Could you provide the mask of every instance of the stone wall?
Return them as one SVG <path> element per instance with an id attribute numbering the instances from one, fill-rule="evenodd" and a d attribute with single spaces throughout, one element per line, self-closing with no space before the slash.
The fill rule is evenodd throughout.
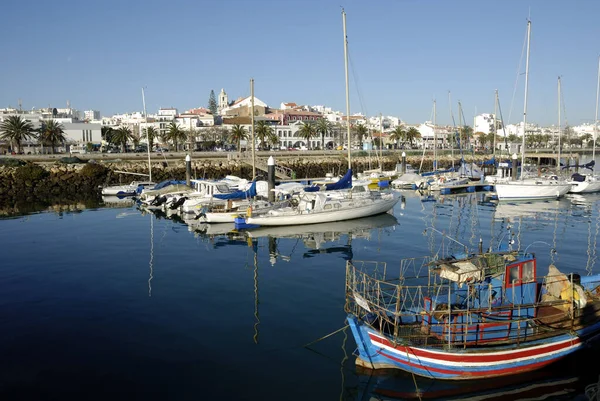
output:
<path id="1" fill-rule="evenodd" d="M 42 163 L 38 164 L 32 163 L 17 167 L 0 166 L 0 206 L 22 203 L 63 201 L 91 201 L 99 199 L 101 186 L 127 183 L 147 178 L 119 172 L 148 174 L 148 166 L 146 161 L 118 161 L 91 162 L 80 164 Z M 343 156 L 312 158 L 303 156 L 287 158 L 275 162 L 293 170 L 297 179 L 325 177 L 326 174 L 343 175 L 347 169 L 347 159 Z M 210 159 L 208 160 L 193 160 L 192 165 L 192 178 L 218 179 L 228 175 L 234 175 L 251 180 L 252 168 L 249 163 L 238 160 Z M 152 181 L 157 182 L 169 179 L 185 180 L 185 161 L 180 161 L 156 162 L 152 164 Z M 379 161 L 373 156 L 353 156 L 352 163 L 355 174 L 370 169 L 379 167 Z M 400 161 L 397 156 L 384 156 L 382 160 L 383 170 L 394 170 Z M 407 157 L 407 162 L 417 169 L 421 162 L 421 157 Z M 447 157 L 438 161 L 441 167 L 450 166 L 452 161 Z M 432 168 L 432 160 L 425 159 L 422 170 L 427 171 Z M 266 178 L 266 172 L 258 170 L 256 174 Z M 261 158 L 261 162 L 266 163 L 266 158 Z"/>

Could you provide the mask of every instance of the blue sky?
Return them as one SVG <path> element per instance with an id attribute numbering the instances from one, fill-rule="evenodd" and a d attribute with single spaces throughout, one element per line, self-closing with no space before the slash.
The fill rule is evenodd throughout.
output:
<path id="1" fill-rule="evenodd" d="M 104 115 L 142 110 L 141 87 L 146 86 L 147 112 L 155 112 L 160 107 L 176 107 L 181 111 L 193 107 L 206 107 L 211 89 L 217 94 L 223 87 L 231 99 L 250 95 L 250 78 L 255 79 L 255 96 L 276 108 L 282 102 L 329 106 L 345 113 L 344 63 L 341 6 L 346 9 L 350 59 L 351 113 L 395 115 L 412 124 L 431 119 L 433 98 L 437 99 L 437 122 L 443 124 L 451 123 L 448 94 L 450 90 L 456 120 L 460 99 L 466 120 L 471 123 L 475 113 L 494 112 L 494 89 L 498 89 L 504 120 L 512 123 L 522 120 L 524 87 L 525 57 L 521 58 L 528 14 L 532 19 L 528 120 L 546 125 L 557 124 L 557 76 L 562 75 L 563 115 L 571 126 L 594 120 L 600 29 L 600 1 L 510 0 L 496 1 L 398 0 L 342 1 L 320 0 L 214 0 L 210 1 L 64 0 L 53 2 L 31 0 L 26 3 L 8 2 L 2 6 L 0 74 L 0 107 L 17 106 L 20 98 L 24 108 L 71 105 L 79 110 L 96 109 Z M 517 83 L 520 60 L 522 65 Z"/>

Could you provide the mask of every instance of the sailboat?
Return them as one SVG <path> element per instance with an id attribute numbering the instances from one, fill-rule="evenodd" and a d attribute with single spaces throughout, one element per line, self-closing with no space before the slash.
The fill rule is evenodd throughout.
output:
<path id="1" fill-rule="evenodd" d="M 330 190 L 312 192 L 303 191 L 293 196 L 290 205 L 271 209 L 263 213 L 255 214 L 256 213 L 247 214 L 246 223 L 251 225 L 268 226 L 274 226 L 308 224 L 322 223 L 347 220 L 376 215 L 390 211 L 400 199 L 399 194 L 392 192 L 372 191 L 369 187 L 370 182 L 366 180 L 365 184 L 355 185 L 348 189 Z M 348 72 L 348 56 L 346 26 L 346 14 L 342 9 L 344 40 L 346 99 L 348 151 L 348 174 L 352 172 L 351 155 L 350 114 Z"/>
<path id="2" fill-rule="evenodd" d="M 598 133 L 598 104 L 600 89 L 600 57 L 599 55 L 598 64 L 598 76 L 596 98 L 596 105 L 594 125 L 592 155 L 592 161 L 583 167 L 589 168 L 593 171 L 589 174 L 581 174 L 577 173 L 573 174 L 570 181 L 569 181 L 572 186 L 569 192 L 574 193 L 585 193 L 600 192 L 600 177 L 598 174 L 594 174 L 595 156 L 596 141 Z"/>
<path id="3" fill-rule="evenodd" d="M 524 169 L 525 163 L 525 138 L 527 127 L 527 103 L 528 89 L 529 67 L 531 28 L 531 20 L 527 21 L 527 50 L 525 80 L 524 112 L 523 115 L 523 133 L 521 151 L 521 175 L 520 180 L 509 181 L 505 183 L 496 183 L 495 188 L 499 200 L 525 200 L 548 199 L 554 199 L 562 197 L 571 189 L 572 185 L 563 180 L 559 180 L 558 177 L 542 178 L 529 178 L 525 179 Z"/>

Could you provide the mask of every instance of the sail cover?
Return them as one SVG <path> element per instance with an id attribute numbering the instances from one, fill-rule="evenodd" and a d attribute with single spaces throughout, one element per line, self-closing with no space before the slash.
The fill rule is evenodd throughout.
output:
<path id="1" fill-rule="evenodd" d="M 325 187 L 323 190 L 322 186 L 317 185 L 311 186 L 304 188 L 304 192 L 316 192 L 322 190 L 328 191 L 329 190 L 336 190 L 347 189 L 352 187 L 352 170 L 348 169 L 344 176 L 339 179 L 338 181 L 323 185 Z"/>
<path id="2" fill-rule="evenodd" d="M 248 189 L 243 191 L 241 190 L 235 191 L 228 194 L 214 194 L 214 198 L 225 200 L 234 199 L 245 199 L 254 197 L 257 195 L 256 186 L 256 181 L 252 181 L 251 185 Z"/>

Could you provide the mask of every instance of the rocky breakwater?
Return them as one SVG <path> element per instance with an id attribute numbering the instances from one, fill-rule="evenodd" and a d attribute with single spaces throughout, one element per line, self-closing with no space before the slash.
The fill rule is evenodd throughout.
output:
<path id="1" fill-rule="evenodd" d="M 0 165 L 0 205 L 8 205 L 18 203 L 31 203 L 44 202 L 51 203 L 57 200 L 66 201 L 80 201 L 86 199 L 97 199 L 98 186 L 106 177 L 107 169 L 100 165 L 91 163 L 83 164 L 63 164 L 43 165 L 32 163 L 28 163 L 18 166 Z"/>
<path id="2" fill-rule="evenodd" d="M 98 200 L 101 186 L 127 183 L 146 178 L 138 175 L 148 175 L 148 161 L 138 160 L 114 160 L 90 161 L 86 163 L 68 164 L 57 162 L 52 163 L 18 162 L 14 159 L 9 163 L 0 163 L 0 206 L 20 202 L 41 202 Z M 326 155 L 317 156 L 303 155 L 283 157 L 276 157 L 276 164 L 288 168 L 296 179 L 325 177 L 327 173 L 342 175 L 346 172 L 348 164 L 345 154 Z M 208 159 L 194 158 L 192 162 L 192 177 L 203 179 L 219 179 L 229 175 L 233 175 L 248 179 L 252 179 L 252 166 L 250 160 L 237 158 L 225 159 Z M 353 170 L 355 174 L 381 166 L 383 170 L 394 170 L 401 159 L 398 153 L 385 154 L 380 158 L 360 152 L 352 155 Z M 151 162 L 152 180 L 158 182 L 169 179 L 182 180 L 186 178 L 185 160 L 174 160 L 155 161 Z M 421 156 L 414 155 L 406 158 L 406 162 L 417 168 L 421 163 Z M 450 156 L 442 156 L 438 160 L 441 167 L 453 165 Z M 426 172 L 432 168 L 432 159 L 424 159 L 422 169 Z M 262 156 L 256 159 L 258 164 L 266 166 L 268 157 Z M 257 169 L 257 175 L 262 179 L 266 178 L 267 172 Z"/>

